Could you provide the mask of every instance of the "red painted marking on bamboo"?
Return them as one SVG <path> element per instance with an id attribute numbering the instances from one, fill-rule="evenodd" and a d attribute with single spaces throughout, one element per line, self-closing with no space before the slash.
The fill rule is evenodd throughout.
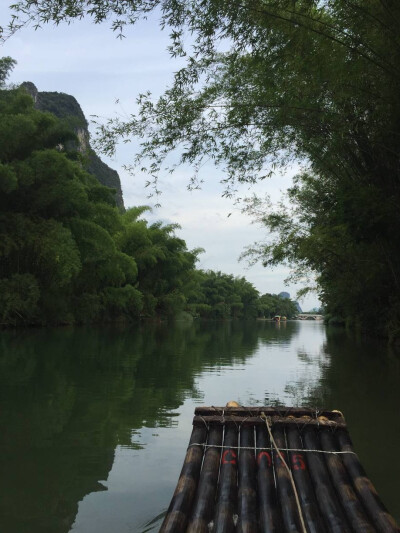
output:
<path id="1" fill-rule="evenodd" d="M 266 457 L 267 461 L 267 466 L 270 467 L 272 466 L 272 459 L 270 453 L 266 451 L 261 451 L 258 453 L 257 460 L 259 466 L 263 457 Z"/>
<path id="2" fill-rule="evenodd" d="M 306 470 L 306 466 L 304 458 L 305 457 L 301 454 L 294 454 L 292 457 L 292 461 L 293 469 L 296 470 Z"/>
<path id="3" fill-rule="evenodd" d="M 232 450 L 228 449 L 223 452 L 222 459 L 222 464 L 230 464 L 235 465 L 236 463 L 237 454 L 236 454 L 234 450 Z"/>

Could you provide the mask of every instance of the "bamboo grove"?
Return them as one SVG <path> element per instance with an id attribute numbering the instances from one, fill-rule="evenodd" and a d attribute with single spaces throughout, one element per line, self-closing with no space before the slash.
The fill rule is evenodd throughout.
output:
<path id="1" fill-rule="evenodd" d="M 266 240 L 248 251 L 268 266 L 284 263 L 291 265 L 297 278 L 308 272 L 315 276 L 320 297 L 328 312 L 338 320 L 395 338 L 400 335 L 400 212 L 399 149 L 400 5 L 397 0 L 207 0 L 200 2 L 185 0 L 129 1 L 109 2 L 70 0 L 21 0 L 14 5 L 15 16 L 4 33 L 10 35 L 32 19 L 36 24 L 69 22 L 86 16 L 96 23 L 107 21 L 118 35 L 123 35 L 125 26 L 134 24 L 154 10 L 159 14 L 161 28 L 170 30 L 170 55 L 186 59 L 186 65 L 175 73 L 173 83 L 157 101 L 148 93 L 139 96 L 140 111 L 126 120 L 99 124 L 100 143 L 107 153 L 112 153 L 119 141 L 134 137 L 142 140 L 135 162 L 155 176 L 167 170 L 167 156 L 181 146 L 180 161 L 195 168 L 189 184 L 197 188 L 202 164 L 208 158 L 224 171 L 225 194 L 234 196 L 238 182 L 254 183 L 271 175 L 279 169 L 285 173 L 295 162 L 300 170 L 282 208 L 264 204 L 260 219 L 266 227 Z M 256 198 L 257 216 L 261 203 Z"/>
<path id="2" fill-rule="evenodd" d="M 218 272 L 203 272 L 195 268 L 200 249 L 188 250 L 185 241 L 176 235 L 177 225 L 147 222 L 143 217 L 147 207 L 132 208 L 123 212 L 115 206 L 114 191 L 99 184 L 95 177 L 85 172 L 83 156 L 73 149 L 75 136 L 56 116 L 36 110 L 31 98 L 23 88 L 0 90 L 0 323 L 4 326 L 27 324 L 43 325 L 136 320 L 145 317 L 171 317 L 185 311 L 192 315 L 210 318 L 252 318 L 281 312 L 289 316 L 297 311 L 292 301 L 270 296 L 268 303 L 247 280 Z M 1 61 L 3 80 L 12 63 L 8 58 Z"/>

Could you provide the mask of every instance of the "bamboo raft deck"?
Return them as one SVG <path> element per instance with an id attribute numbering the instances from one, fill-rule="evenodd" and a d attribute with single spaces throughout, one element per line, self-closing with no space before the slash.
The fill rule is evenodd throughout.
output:
<path id="1" fill-rule="evenodd" d="M 236 407 L 200 407 L 195 410 L 192 433 L 180 477 L 162 526 L 159 533 L 206 533 L 255 532 L 276 533 L 294 532 L 303 533 L 399 533 L 400 529 L 381 501 L 354 451 L 343 415 L 338 411 L 318 411 L 304 408 Z"/>

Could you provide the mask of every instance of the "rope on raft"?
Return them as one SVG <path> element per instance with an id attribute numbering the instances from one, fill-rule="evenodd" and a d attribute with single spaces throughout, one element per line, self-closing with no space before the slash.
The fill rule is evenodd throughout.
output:
<path id="1" fill-rule="evenodd" d="M 265 421 L 268 432 L 272 443 L 279 456 L 279 457 L 287 471 L 289 476 L 294 493 L 298 513 L 300 520 L 303 533 L 308 533 L 306 528 L 302 510 L 300 503 L 298 494 L 296 486 L 293 477 L 292 473 L 276 443 L 271 430 L 271 417 L 267 417 L 262 411 L 261 416 Z"/>
<path id="2" fill-rule="evenodd" d="M 282 451 L 287 452 L 316 453 L 337 455 L 346 454 L 358 455 L 353 451 L 333 451 L 309 449 L 297 448 L 281 448 L 277 447 L 275 442 L 275 448 L 278 453 Z M 220 449 L 227 448 L 227 446 L 215 444 L 211 445 L 204 443 L 192 443 L 187 447 L 199 446 L 205 449 L 210 448 L 218 448 Z M 271 451 L 272 447 L 263 448 L 258 446 L 254 447 L 234 446 L 229 446 L 230 449 L 239 450 L 253 450 L 256 448 L 262 451 Z M 271 417 L 267 417 L 263 411 L 259 417 L 265 420 L 268 431 L 271 435 L 270 429 L 273 424 Z M 202 415 L 197 415 L 203 422 L 208 431 L 209 425 Z M 237 425 L 239 430 L 242 423 L 248 420 L 251 416 L 244 418 L 242 422 Z M 222 419 L 225 415 L 225 408 L 222 411 Z M 315 412 L 316 420 L 318 417 L 318 409 Z M 339 411 L 334 411 L 342 416 L 344 415 Z M 218 409 L 212 405 L 213 410 L 217 410 Z M 301 426 L 307 426 L 307 421 Z"/>
<path id="3" fill-rule="evenodd" d="M 270 451 L 274 448 L 270 447 L 265 447 L 267 448 L 256 446 L 252 447 L 238 446 L 231 446 L 217 445 L 213 444 L 211 445 L 203 443 L 192 443 L 187 447 L 199 446 L 205 448 L 221 448 L 219 449 L 227 448 L 237 450 L 250 450 L 254 451 L 256 449 L 262 451 Z M 349 454 L 358 455 L 353 451 L 334 451 L 320 450 L 297 448 L 281 448 L 277 447 L 276 450 L 284 452 L 297 452 L 329 454 L 336 455 L 345 454 Z"/>

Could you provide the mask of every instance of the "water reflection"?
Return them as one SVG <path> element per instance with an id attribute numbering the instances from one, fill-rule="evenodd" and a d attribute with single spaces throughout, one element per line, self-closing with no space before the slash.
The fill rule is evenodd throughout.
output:
<path id="1" fill-rule="evenodd" d="M 322 374 L 320 383 L 310 396 L 311 403 L 318 397 L 318 404 L 343 410 L 359 455 L 365 468 L 387 506 L 400 522 L 400 511 L 398 481 L 400 477 L 400 458 L 397 445 L 400 441 L 400 356 L 394 352 L 382 341 L 355 337 L 340 329 L 327 329 L 327 339 L 323 349 L 325 356 L 322 366 Z"/>
<path id="2" fill-rule="evenodd" d="M 195 379 L 203 367 L 223 366 L 237 362 L 243 363 L 253 352 L 257 343 L 257 330 L 226 323 L 222 326 L 213 325 L 204 330 L 197 327 L 150 326 L 128 330 L 64 329 L 50 331 L 2 332 L 0 348 L 0 397 L 1 471 L 0 502 L 1 530 L 9 532 L 38 531 L 69 531 L 77 513 L 78 503 L 86 494 L 105 490 L 104 483 L 113 464 L 116 446 L 136 448 L 134 430 L 141 427 L 174 426 L 174 418 L 171 414 L 187 397 L 196 398 L 200 393 L 196 390 Z"/>
<path id="3" fill-rule="evenodd" d="M 335 332 L 326 332 L 321 324 L 284 323 L 235 323 L 152 325 L 130 328 L 41 330 L 15 333 L 3 332 L 0 337 L 0 530 L 10 533 L 63 532 L 155 531 L 171 496 L 187 442 L 194 407 L 196 403 L 221 404 L 232 398 L 246 404 L 304 404 L 344 409 L 351 426 L 351 431 L 370 474 L 387 496 L 399 474 L 399 461 L 392 461 L 393 473 L 388 476 L 386 451 L 394 454 L 400 431 L 395 409 L 399 404 L 399 359 L 388 358 L 383 348 L 351 340 Z M 383 436 L 387 444 L 379 461 L 372 460 L 371 449 L 380 450 Z M 396 503 L 384 498 L 394 513 Z M 393 482 L 384 483 L 384 472 Z M 370 432 L 372 422 L 376 431 Z"/>

